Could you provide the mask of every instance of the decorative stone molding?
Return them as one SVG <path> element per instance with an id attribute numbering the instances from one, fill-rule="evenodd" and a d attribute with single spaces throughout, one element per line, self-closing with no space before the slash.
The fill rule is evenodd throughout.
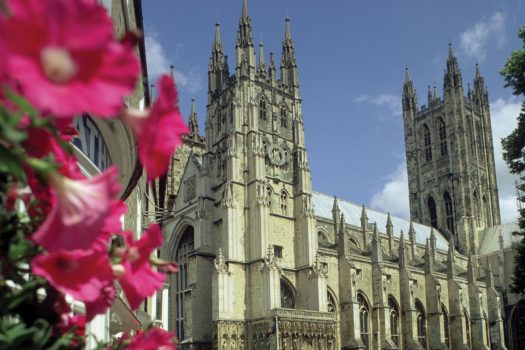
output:
<path id="1" fill-rule="evenodd" d="M 281 268 L 278 264 L 277 258 L 275 257 L 273 245 L 269 245 L 267 249 L 267 252 L 264 258 L 263 265 L 262 263 L 261 271 L 278 271 L 280 274 L 282 270 Z"/>
<path id="2" fill-rule="evenodd" d="M 214 265 L 216 270 L 218 274 L 225 274 L 230 275 L 230 272 L 226 263 L 223 253 L 223 249 L 219 247 L 217 252 L 216 259 L 214 259 Z"/>
<path id="3" fill-rule="evenodd" d="M 324 258 L 317 253 L 314 257 L 314 259 L 313 263 L 311 267 L 311 275 L 313 278 L 313 276 L 321 278 L 326 278 L 328 274 L 328 266 Z"/>
<path id="4" fill-rule="evenodd" d="M 222 206 L 225 208 L 236 208 L 237 204 L 233 191 L 233 184 L 230 180 L 225 184 L 223 193 Z"/>
<path id="5" fill-rule="evenodd" d="M 312 197 L 308 195 L 304 195 L 306 196 L 303 196 L 303 214 L 307 217 L 315 218 L 315 215 L 311 198 Z"/>

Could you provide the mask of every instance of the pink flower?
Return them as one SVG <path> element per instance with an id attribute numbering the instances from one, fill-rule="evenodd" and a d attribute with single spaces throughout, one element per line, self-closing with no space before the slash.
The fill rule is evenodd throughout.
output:
<path id="1" fill-rule="evenodd" d="M 165 75 L 158 81 L 159 91 L 159 99 L 154 103 L 150 112 L 141 114 L 128 111 L 124 116 L 126 122 L 131 125 L 138 143 L 139 158 L 142 164 L 146 168 L 147 174 L 149 179 L 157 178 L 163 175 L 167 172 L 171 157 L 176 148 L 182 144 L 182 135 L 187 133 L 188 129 L 181 115 L 177 106 L 177 92 L 175 84 L 169 76 Z"/>
<path id="2" fill-rule="evenodd" d="M 86 304 L 86 316 L 88 321 L 92 319 L 97 313 L 101 313 L 108 309 L 112 302 L 115 293 L 113 284 L 114 278 L 107 253 L 103 251 L 87 250 L 77 250 L 69 251 L 61 250 L 50 254 L 40 255 L 34 258 L 31 264 L 33 273 L 48 280 L 50 284 L 60 292 L 71 295 L 74 299 L 82 301 Z"/>
<path id="3" fill-rule="evenodd" d="M 78 249 L 88 249 L 101 234 L 120 231 L 121 227 L 119 218 L 122 214 L 122 205 L 117 198 L 119 191 L 119 186 L 116 180 L 117 172 L 116 168 L 112 167 L 96 177 L 84 180 L 74 180 L 55 174 L 49 177 L 54 194 L 51 199 L 51 208 L 45 220 L 32 236 L 33 241 L 45 248 L 50 252 L 55 252 L 61 249 L 73 250 Z"/>
<path id="4" fill-rule="evenodd" d="M 161 230 L 158 224 L 151 224 L 139 240 L 133 241 L 129 232 L 126 234 L 127 238 L 126 251 L 122 263 L 124 269 L 123 274 L 119 279 L 122 288 L 125 294 L 131 309 L 136 309 L 145 298 L 154 294 L 158 289 L 162 287 L 165 277 L 164 273 L 155 272 L 151 267 L 149 262 L 152 252 L 158 247 L 162 245 L 163 239 Z"/>
<path id="5" fill-rule="evenodd" d="M 138 76 L 139 66 L 136 56 L 131 46 L 117 42 L 113 37 L 113 27 L 106 9 L 93 0 L 10 0 L 12 16 L 0 22 L 0 51 L 5 51 L 5 74 L 16 82 L 25 97 L 45 113 L 49 112 L 59 117 L 67 117 L 84 112 L 89 112 L 101 117 L 116 116 L 123 106 L 123 97 L 132 92 Z"/>
<path id="6" fill-rule="evenodd" d="M 131 342 L 127 348 L 129 350 L 176 350 L 176 341 L 175 334 L 170 332 L 165 331 L 159 328 L 153 328 L 145 332 L 137 334 L 132 338 Z"/>

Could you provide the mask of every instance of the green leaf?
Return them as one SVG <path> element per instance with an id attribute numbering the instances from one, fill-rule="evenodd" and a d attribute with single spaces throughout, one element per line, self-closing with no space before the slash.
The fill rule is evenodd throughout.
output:
<path id="1" fill-rule="evenodd" d="M 5 173 L 9 174 L 18 179 L 25 180 L 25 173 L 23 169 L 21 160 L 16 154 L 2 145 L 0 145 L 0 173 Z"/>

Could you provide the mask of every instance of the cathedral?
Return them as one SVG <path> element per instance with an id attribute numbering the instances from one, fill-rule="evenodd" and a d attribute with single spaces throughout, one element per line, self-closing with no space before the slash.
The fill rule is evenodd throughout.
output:
<path id="1" fill-rule="evenodd" d="M 451 46 L 446 66 L 442 99 L 434 89 L 428 92 L 428 106 L 419 107 L 416 93 L 407 68 L 402 95 L 410 201 L 410 221 L 313 191 L 305 141 L 298 69 L 290 21 L 286 19 L 281 55 L 277 59 L 272 52 L 267 63 L 261 44 L 256 54 L 247 4 L 244 0 L 237 33 L 234 62 L 231 69 L 221 41 L 220 25 L 216 25 L 209 64 L 209 79 L 205 137 L 200 137 L 194 106 L 190 116 L 190 135 L 175 156 L 166 184 L 168 209 L 163 219 L 163 229 L 167 242 L 161 253 L 162 257 L 179 262 L 180 272 L 169 279 L 169 328 L 177 333 L 180 349 L 317 349 L 519 349 L 519 339 L 503 324 L 516 312 L 505 309 L 505 305 L 519 304 L 519 297 L 501 293 L 510 282 L 508 278 L 512 260 L 509 237 L 512 227 L 500 224 L 492 135 L 487 91 L 477 66 L 473 87 L 464 95 L 460 70 Z"/>

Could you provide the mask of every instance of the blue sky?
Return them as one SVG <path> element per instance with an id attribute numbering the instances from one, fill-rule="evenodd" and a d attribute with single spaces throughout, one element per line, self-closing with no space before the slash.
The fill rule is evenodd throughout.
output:
<path id="1" fill-rule="evenodd" d="M 491 104 L 494 141 L 504 137 L 514 128 L 521 101 L 503 87 L 503 81 L 498 72 L 512 51 L 522 47 L 516 35 L 519 27 L 525 25 L 525 1 L 503 1 L 415 1 L 249 0 L 248 5 L 255 42 L 264 42 L 266 62 L 272 50 L 279 58 L 284 32 L 284 18 L 290 16 L 292 36 L 295 42 L 307 145 L 314 190 L 406 217 L 408 208 L 403 128 L 400 103 L 404 69 L 408 65 L 417 90 L 420 104 L 426 104 L 427 85 L 436 85 L 442 95 L 443 73 L 450 40 L 453 45 L 462 71 L 464 87 L 473 80 L 476 59 L 488 86 Z M 235 38 L 241 9 L 241 0 L 149 0 L 143 2 L 146 42 L 150 76 L 156 77 L 174 64 L 180 92 L 180 105 L 185 116 L 189 115 L 190 101 L 194 95 L 202 131 L 206 114 L 207 86 L 207 70 L 216 21 L 220 21 L 222 39 L 232 69 L 234 65 Z M 501 159 L 501 147 L 498 141 L 495 146 L 502 221 L 507 222 L 514 220 L 516 207 L 513 181 Z"/>

